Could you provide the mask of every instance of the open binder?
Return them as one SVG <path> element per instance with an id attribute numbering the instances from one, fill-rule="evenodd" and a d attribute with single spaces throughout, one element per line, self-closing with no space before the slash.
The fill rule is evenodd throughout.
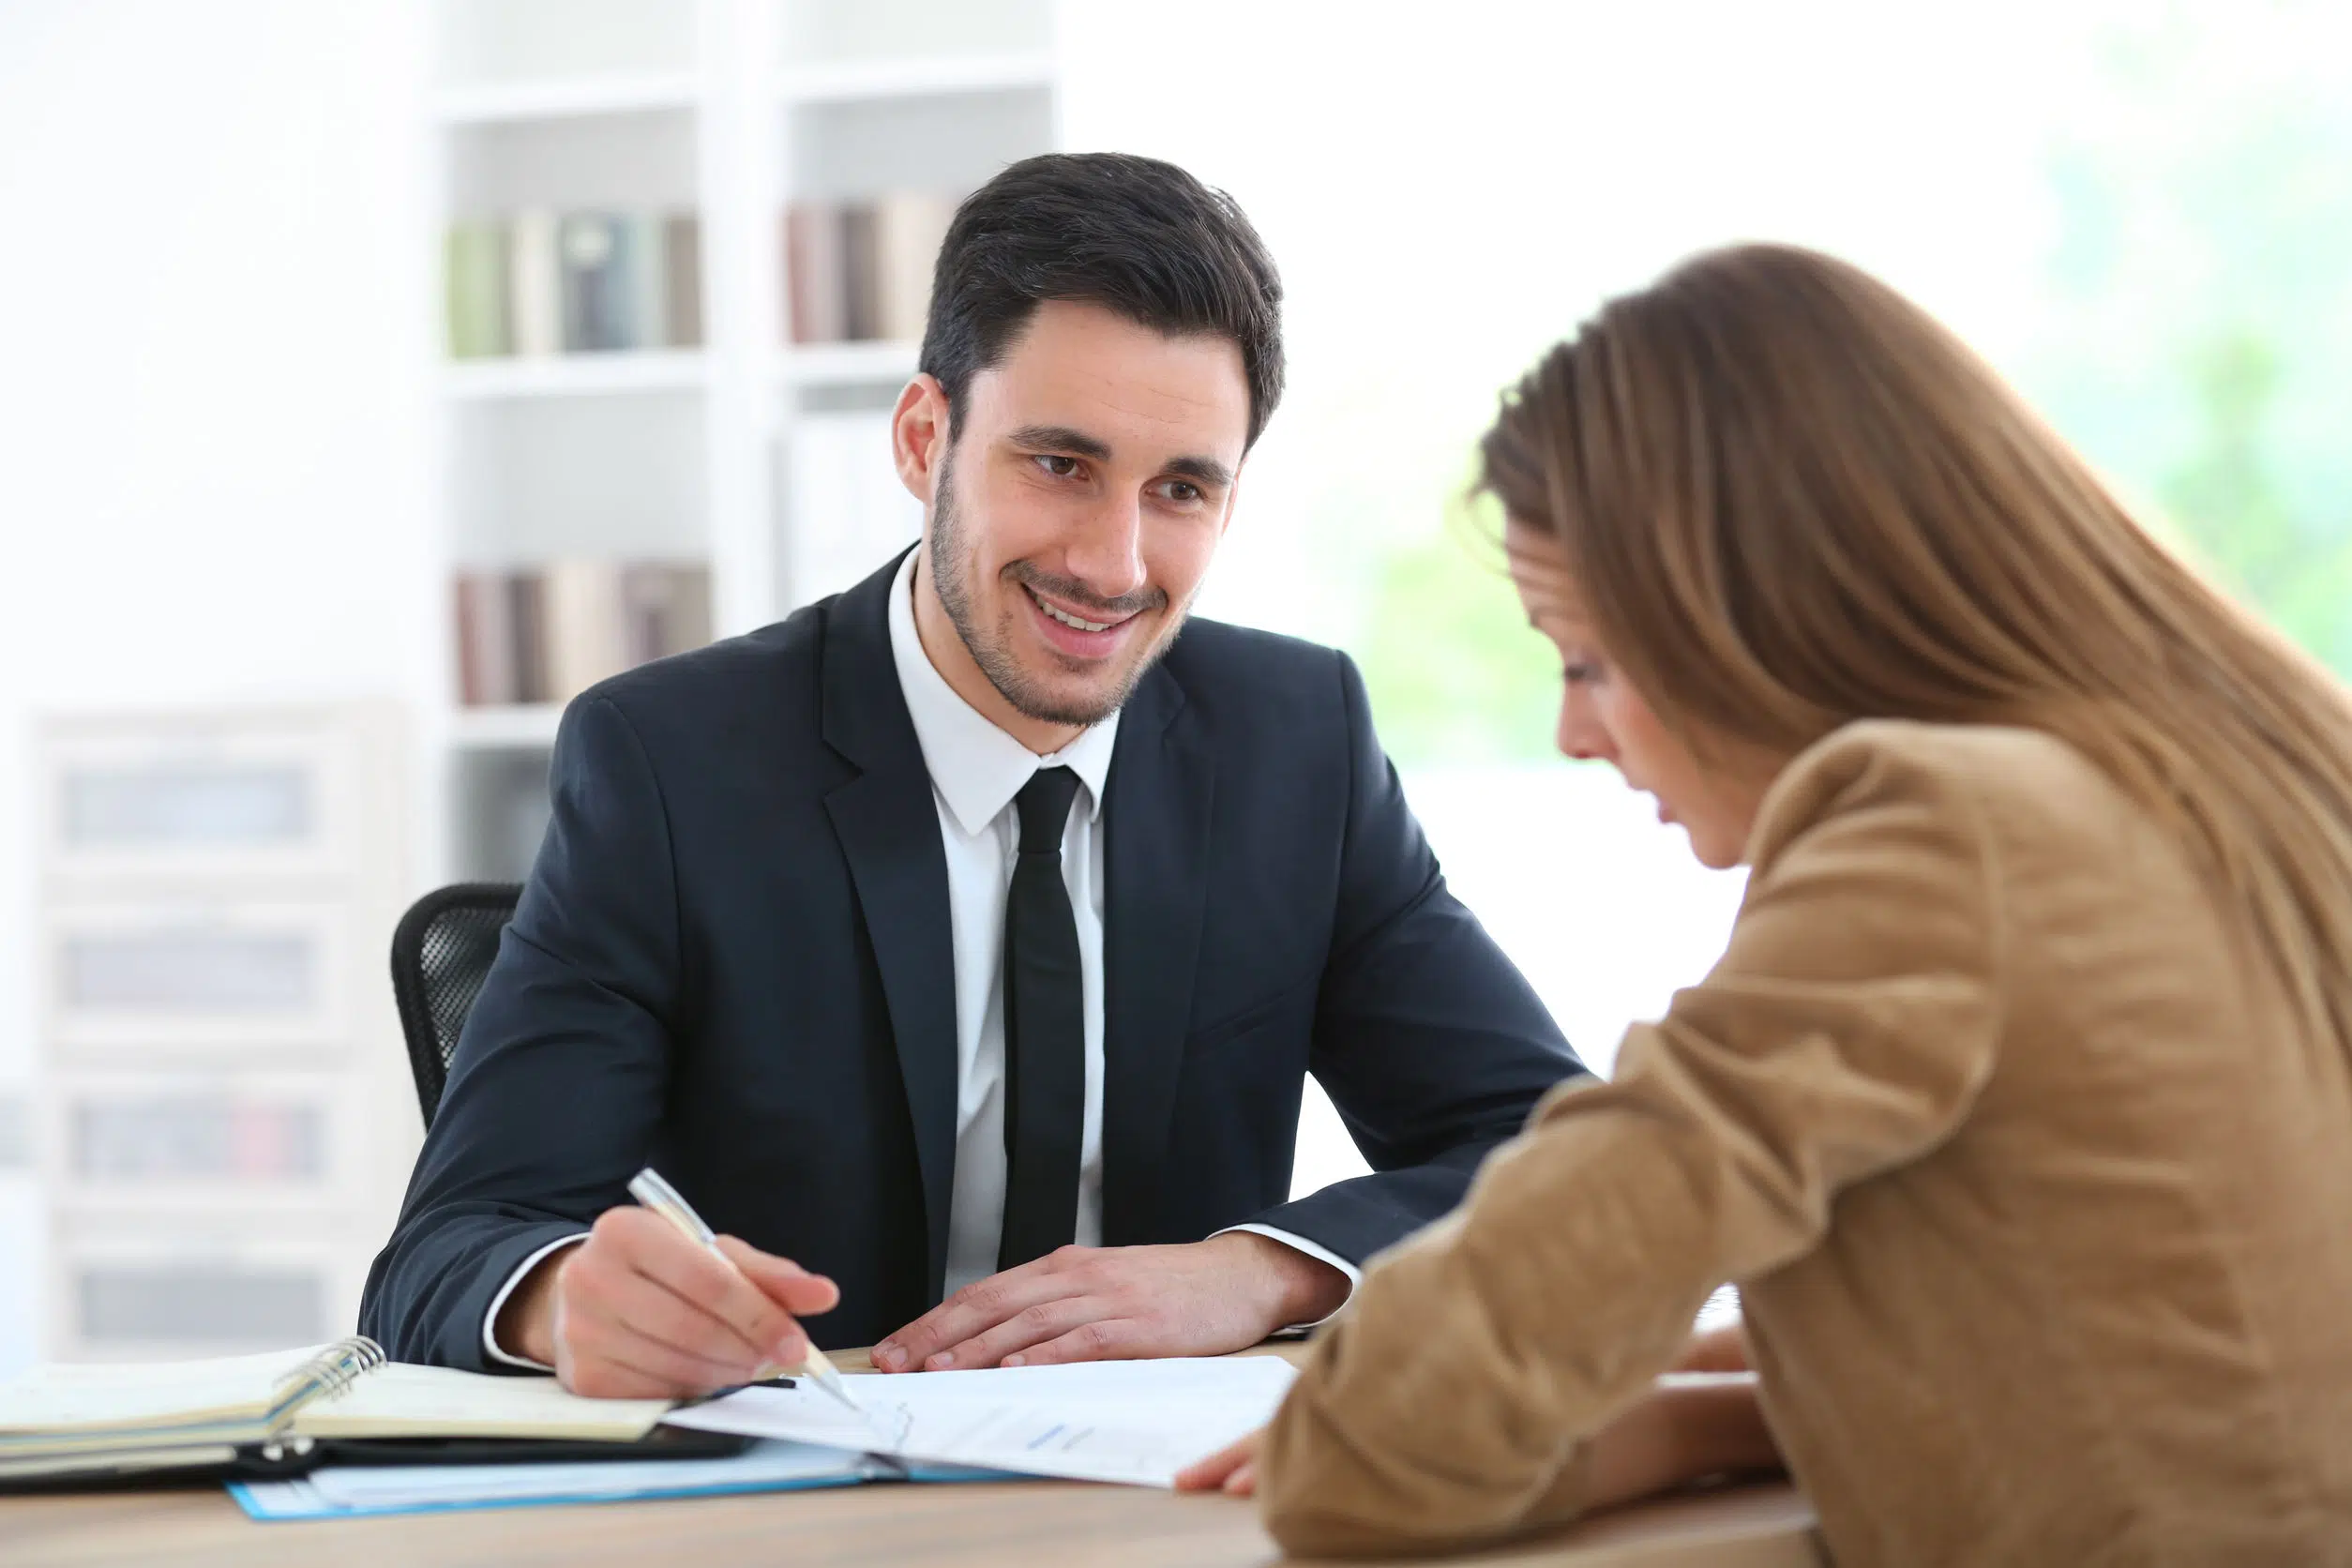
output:
<path id="1" fill-rule="evenodd" d="M 657 1426 L 671 1402 L 580 1398 L 547 1379 L 497 1377 L 388 1362 L 378 1344 L 356 1335 L 324 1347 L 162 1364 L 43 1364 L 0 1389 L 0 1485 L 35 1485 L 154 1478 L 279 1478 L 303 1474 L 318 1464 L 460 1463 L 486 1460 L 710 1457 L 740 1451 L 741 1439 L 713 1445 L 700 1434 Z"/>

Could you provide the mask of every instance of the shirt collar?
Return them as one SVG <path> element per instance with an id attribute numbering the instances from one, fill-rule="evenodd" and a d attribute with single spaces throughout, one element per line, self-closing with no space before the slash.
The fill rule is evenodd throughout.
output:
<path id="1" fill-rule="evenodd" d="M 950 686 L 923 650 L 913 616 L 912 593 L 918 549 L 908 553 L 892 583 L 889 626 L 893 657 L 906 704 L 934 788 L 966 835 L 977 836 L 1000 815 L 1037 770 L 1067 765 L 1083 784 L 1089 822 L 1099 822 L 1119 719 L 1117 712 L 1088 729 L 1055 754 L 1040 757 L 979 713 Z"/>

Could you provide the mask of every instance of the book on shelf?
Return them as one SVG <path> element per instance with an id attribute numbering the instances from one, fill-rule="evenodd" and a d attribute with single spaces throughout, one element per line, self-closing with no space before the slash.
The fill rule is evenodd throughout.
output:
<path id="1" fill-rule="evenodd" d="M 489 574 L 468 572 L 458 575 L 454 586 L 455 623 L 460 701 L 469 705 L 515 701 L 521 687 L 515 668 L 516 642 L 511 613 L 512 596 L 507 579 Z"/>
<path id="2" fill-rule="evenodd" d="M 707 567 L 637 561 L 622 566 L 620 603 L 624 632 L 623 650 L 628 668 L 707 644 L 712 637 L 710 574 Z"/>
<path id="3" fill-rule="evenodd" d="M 504 352 L 518 356 L 543 356 L 562 352 L 563 340 L 557 214 L 546 208 L 526 208 L 514 213 L 509 219 L 509 259 L 510 338 Z"/>
<path id="4" fill-rule="evenodd" d="M 449 227 L 446 242 L 446 312 L 449 354 L 456 360 L 487 357 L 505 354 L 511 335 L 508 319 L 510 265 L 507 251 L 507 232 L 501 224 L 461 221 Z"/>
<path id="5" fill-rule="evenodd" d="M 669 318 L 669 259 L 662 214 L 640 210 L 618 215 L 617 230 L 626 264 L 622 289 L 626 304 L 621 318 L 626 347 L 643 349 L 671 347 L 674 340 Z"/>
<path id="6" fill-rule="evenodd" d="M 567 697 L 627 668 L 621 611 L 619 571 L 616 564 L 590 558 L 553 561 L 543 570 L 548 614 L 545 642 L 550 695 Z"/>
<path id="7" fill-rule="evenodd" d="M 841 277 L 844 293 L 841 314 L 845 337 L 852 341 L 882 339 L 880 286 L 881 263 L 874 208 L 867 204 L 851 204 L 839 208 Z"/>
<path id="8" fill-rule="evenodd" d="M 957 203 L 924 193 L 898 192 L 885 195 L 875 204 L 875 292 L 879 306 L 876 336 L 887 339 L 918 341 L 924 334 L 937 258 Z"/>
<path id="9" fill-rule="evenodd" d="M 783 218 L 787 319 L 792 341 L 806 343 L 839 341 L 847 338 L 839 212 L 837 204 L 802 203 L 790 205 Z"/>
<path id="10" fill-rule="evenodd" d="M 313 1183 L 327 1171 L 322 1108 L 312 1104 L 210 1095 L 123 1096 L 83 1097 L 72 1108 L 73 1172 L 79 1179 L 102 1183 L 164 1183 L 179 1181 Z"/>
<path id="11" fill-rule="evenodd" d="M 454 583 L 460 701 L 469 707 L 566 701 L 590 685 L 639 664 L 703 645 L 711 636 L 709 571 L 701 564 L 569 558 L 522 571 L 460 573 Z"/>
<path id="12" fill-rule="evenodd" d="M 701 231 L 699 221 L 690 214 L 670 213 L 660 219 L 660 236 L 664 257 L 662 310 L 667 328 L 666 341 L 672 347 L 700 346 L 703 339 L 701 287 Z"/>
<path id="13" fill-rule="evenodd" d="M 918 340 L 923 335 L 937 255 L 957 205 L 957 197 L 902 190 L 862 202 L 802 202 L 788 206 L 783 218 L 786 318 L 793 342 Z"/>
<path id="14" fill-rule="evenodd" d="M 700 222 L 694 214 L 651 210 L 571 210 L 526 207 L 498 219 L 471 219 L 451 224 L 445 245 L 445 310 L 450 352 L 453 358 L 521 357 L 699 346 L 703 337 Z"/>
<path id="15" fill-rule="evenodd" d="M 563 343 L 566 352 L 603 352 L 635 347 L 631 281 L 636 260 L 630 253 L 634 238 L 625 219 L 618 214 L 569 213 L 561 219 L 558 234 L 560 262 L 559 281 Z"/>
<path id="16" fill-rule="evenodd" d="M 508 618 L 514 686 L 512 702 L 533 702 L 550 701 L 551 691 L 549 671 L 546 599 L 543 580 L 537 573 L 522 572 L 510 575 L 505 582 L 510 610 Z"/>

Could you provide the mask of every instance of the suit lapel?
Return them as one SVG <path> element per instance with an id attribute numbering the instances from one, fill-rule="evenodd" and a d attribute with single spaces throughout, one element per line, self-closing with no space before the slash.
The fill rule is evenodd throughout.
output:
<path id="1" fill-rule="evenodd" d="M 1157 1201 L 1194 985 L 1205 901 L 1215 768 L 1205 736 L 1186 710 L 1183 689 L 1163 664 L 1146 674 L 1123 710 L 1107 789 L 1105 957 L 1104 1242 L 1114 1246 L 1153 1240 Z"/>
<path id="2" fill-rule="evenodd" d="M 943 1282 L 955 1156 L 957 1086 L 953 944 L 945 865 L 931 785 L 897 678 L 889 638 L 889 595 L 901 557 L 835 600 L 827 618 L 823 656 L 823 732 L 826 742 L 862 772 L 825 795 L 826 808 L 846 859 L 879 969 L 911 1117 L 923 1185 L 930 1297 L 937 1300 Z"/>

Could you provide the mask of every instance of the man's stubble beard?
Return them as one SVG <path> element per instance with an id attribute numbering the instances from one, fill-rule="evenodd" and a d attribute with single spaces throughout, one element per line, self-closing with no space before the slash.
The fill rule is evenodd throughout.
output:
<path id="1" fill-rule="evenodd" d="M 1081 702 L 1058 697 L 1033 679 L 1013 656 L 1002 636 L 993 636 L 981 625 L 971 590 L 974 564 L 955 512 L 953 449 L 942 464 L 930 531 L 930 561 L 935 589 L 954 628 L 986 678 L 1016 711 L 1029 719 L 1058 725 L 1092 727 L 1122 708 L 1139 680 L 1168 649 L 1189 611 L 1189 602 L 1173 610 L 1153 644 L 1143 652 L 1106 697 Z M 1115 614 L 1135 613 L 1167 604 L 1167 596 L 1155 588 L 1131 600 L 1104 601 L 1079 585 L 1046 577 L 1019 562 L 1009 573 L 1015 593 L 1026 592 L 1019 584 L 1024 574 L 1087 607 L 1102 609 Z"/>

